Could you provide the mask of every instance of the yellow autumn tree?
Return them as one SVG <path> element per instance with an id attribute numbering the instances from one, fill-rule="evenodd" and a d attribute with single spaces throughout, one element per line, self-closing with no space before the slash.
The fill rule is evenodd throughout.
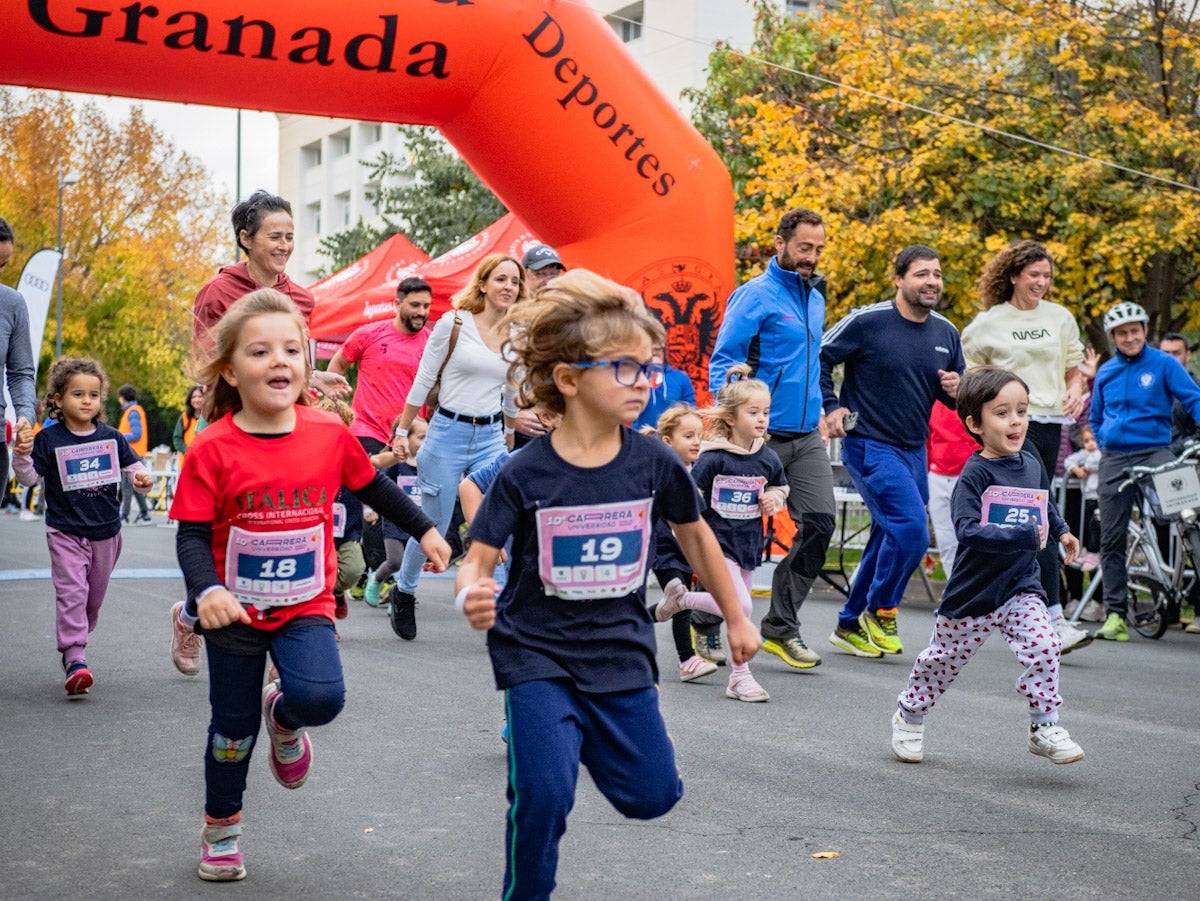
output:
<path id="1" fill-rule="evenodd" d="M 783 18 L 761 7 L 754 59 L 721 48 L 707 91 L 706 123 L 722 107 L 729 112 L 726 131 L 712 137 L 743 176 L 736 234 L 743 248 L 768 246 L 781 211 L 801 204 L 826 214 L 830 243 L 823 267 L 831 286 L 831 318 L 893 292 L 889 265 L 899 247 L 927 243 L 941 252 L 951 316 L 961 324 L 976 310 L 975 283 L 989 257 L 1015 239 L 1043 240 L 1056 258 L 1054 299 L 1071 307 L 1099 341 L 1098 316 L 1116 300 L 1132 299 L 1148 307 L 1154 331 L 1200 326 L 1197 281 L 1200 271 L 1200 15 L 1195 4 L 1146 0 L 1004 0 L 926 0 L 922 2 L 848 0 L 812 19 Z M 760 91 L 748 75 L 756 69 L 773 73 Z"/>
<path id="2" fill-rule="evenodd" d="M 226 246 L 227 201 L 212 189 L 208 172 L 198 159 L 178 149 L 137 107 L 116 127 L 94 105 L 78 105 L 58 94 L 35 92 L 19 99 L 12 91 L 0 90 L 0 214 L 10 221 L 17 236 L 13 261 L 4 274 L 14 285 L 27 258 L 38 249 L 56 244 L 58 177 L 77 174 L 80 182 L 65 189 L 63 209 L 63 353 L 96 357 L 104 366 L 115 386 L 128 381 L 146 398 L 153 442 L 167 440 L 189 384 L 184 365 L 190 352 L 191 312 L 196 292 L 215 272 Z M 55 331 L 52 308 L 40 354 L 42 374 L 53 356 Z M 155 407 L 165 409 L 156 421 Z"/>

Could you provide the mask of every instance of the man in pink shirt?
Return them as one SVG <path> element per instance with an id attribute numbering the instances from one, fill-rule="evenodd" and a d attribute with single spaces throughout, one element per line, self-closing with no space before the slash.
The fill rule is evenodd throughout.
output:
<path id="1" fill-rule="evenodd" d="M 365 325 L 355 330 L 331 360 L 328 371 L 341 375 L 352 365 L 359 365 L 357 383 L 352 402 L 355 418 L 351 430 L 370 454 L 379 452 L 392 441 L 392 423 L 402 410 L 415 377 L 430 331 L 425 328 L 432 300 L 432 292 L 428 283 L 420 277 L 407 277 L 398 284 L 394 319 Z"/>

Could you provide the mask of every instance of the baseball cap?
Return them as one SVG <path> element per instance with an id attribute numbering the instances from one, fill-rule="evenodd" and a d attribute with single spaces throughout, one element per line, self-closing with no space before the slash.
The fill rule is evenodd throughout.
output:
<path id="1" fill-rule="evenodd" d="M 562 260 L 556 251 L 548 245 L 539 244 L 531 247 L 525 252 L 522 261 L 522 266 L 527 269 L 538 270 L 550 265 L 563 266 Z"/>

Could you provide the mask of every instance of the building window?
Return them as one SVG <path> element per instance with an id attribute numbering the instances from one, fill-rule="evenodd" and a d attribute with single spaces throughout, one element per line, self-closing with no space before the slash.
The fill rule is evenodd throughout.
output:
<path id="1" fill-rule="evenodd" d="M 341 227 L 346 227 L 350 225 L 351 215 L 351 199 L 349 191 L 335 196 L 334 201 L 334 221 Z"/>
<path id="2" fill-rule="evenodd" d="M 605 17 L 606 21 L 625 44 L 641 38 L 644 15 L 644 4 L 639 2 L 626 7 Z"/>
<path id="3" fill-rule="evenodd" d="M 349 129 L 330 136 L 331 155 L 336 159 L 348 155 L 351 150 L 351 138 Z"/>
<path id="4" fill-rule="evenodd" d="M 308 205 L 307 209 L 308 213 L 308 230 L 311 235 L 320 235 L 322 232 L 322 211 L 320 202 L 316 202 Z"/>
<path id="5" fill-rule="evenodd" d="M 321 166 L 322 162 L 322 150 L 320 141 L 301 147 L 301 153 L 302 169 L 307 170 Z"/>
<path id="6" fill-rule="evenodd" d="M 786 0 L 786 12 L 790 15 L 808 15 L 812 10 L 812 3 L 808 0 Z"/>

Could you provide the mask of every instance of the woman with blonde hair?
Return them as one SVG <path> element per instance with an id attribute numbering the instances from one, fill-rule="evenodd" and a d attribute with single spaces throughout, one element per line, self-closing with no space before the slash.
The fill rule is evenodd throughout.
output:
<path id="1" fill-rule="evenodd" d="M 523 269 L 517 259 L 495 253 L 482 260 L 467 286 L 452 298 L 454 308 L 439 319 L 425 348 L 417 374 L 395 432 L 395 439 L 406 439 L 408 430 L 436 383 L 439 388 L 436 410 L 429 416 L 428 434 L 415 460 L 423 509 L 444 533 L 453 515 L 458 485 L 464 477 L 488 464 L 506 450 L 502 408 L 502 390 L 507 380 L 508 364 L 501 353 L 505 333 L 497 328 L 512 305 L 528 298 Z M 390 606 L 392 628 L 402 639 L 411 640 L 416 637 L 415 592 L 425 556 L 416 540 L 408 541 Z"/>

